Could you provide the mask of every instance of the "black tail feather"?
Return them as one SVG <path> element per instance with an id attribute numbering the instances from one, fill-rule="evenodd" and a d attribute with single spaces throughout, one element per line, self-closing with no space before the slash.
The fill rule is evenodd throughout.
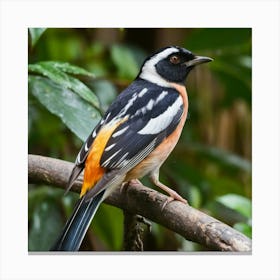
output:
<path id="1" fill-rule="evenodd" d="M 85 196 L 80 199 L 77 204 L 74 210 L 72 215 L 67 222 L 60 236 L 54 245 L 49 251 L 78 251 L 80 247 L 82 241 L 98 207 L 102 201 L 103 196 L 104 194 L 104 190 L 96 196 L 88 201 L 85 200 Z"/>

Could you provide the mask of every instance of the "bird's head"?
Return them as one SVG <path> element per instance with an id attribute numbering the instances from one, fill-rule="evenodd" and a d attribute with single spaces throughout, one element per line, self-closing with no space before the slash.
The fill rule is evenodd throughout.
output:
<path id="1" fill-rule="evenodd" d="M 171 47 L 166 47 L 159 50 L 147 58 L 142 65 L 139 77 L 162 86 L 168 86 L 172 83 L 176 83 L 183 84 L 185 81 L 189 72 L 197 65 L 208 62 L 212 61 L 212 59 L 208 57 L 194 55 L 192 52 L 183 48 L 175 46 L 169 46 Z"/>

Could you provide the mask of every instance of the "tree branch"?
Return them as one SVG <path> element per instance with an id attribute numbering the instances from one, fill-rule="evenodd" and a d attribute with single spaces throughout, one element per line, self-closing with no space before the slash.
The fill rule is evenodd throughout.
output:
<path id="1" fill-rule="evenodd" d="M 178 201 L 174 201 L 166 205 L 165 210 L 161 210 L 162 206 L 166 200 L 166 196 L 156 191 L 142 185 L 135 186 L 130 185 L 122 191 L 118 189 L 111 194 L 104 202 L 113 205 L 131 213 L 138 214 L 164 226 L 177 233 L 189 240 L 196 242 L 214 250 L 225 251 L 232 251 L 247 252 L 251 251 L 251 240 L 242 234 L 230 227 L 198 210 L 193 208 Z M 53 185 L 64 189 L 70 174 L 73 167 L 72 163 L 61 160 L 35 155 L 28 155 L 28 173 L 29 183 L 43 183 Z M 72 190 L 76 192 L 80 191 L 82 180 L 81 175 L 74 185 Z"/>

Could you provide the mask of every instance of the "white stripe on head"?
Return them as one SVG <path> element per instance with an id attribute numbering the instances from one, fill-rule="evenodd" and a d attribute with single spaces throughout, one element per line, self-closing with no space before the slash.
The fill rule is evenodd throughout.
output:
<path id="1" fill-rule="evenodd" d="M 169 47 L 162 51 L 163 52 L 158 53 L 145 62 L 141 70 L 140 78 L 150 81 L 150 82 L 158 84 L 160 86 L 166 87 L 170 87 L 170 83 L 160 76 L 157 72 L 155 66 L 159 61 L 167 57 L 171 54 L 179 51 L 177 48 L 173 47 Z"/>
<path id="2" fill-rule="evenodd" d="M 183 104 L 183 102 L 181 96 L 180 95 L 172 105 L 168 107 L 168 109 L 158 116 L 149 120 L 149 122 L 137 133 L 142 135 L 149 134 L 157 134 L 159 133 L 168 127 L 172 121 L 174 117 L 178 112 L 178 111 Z"/>

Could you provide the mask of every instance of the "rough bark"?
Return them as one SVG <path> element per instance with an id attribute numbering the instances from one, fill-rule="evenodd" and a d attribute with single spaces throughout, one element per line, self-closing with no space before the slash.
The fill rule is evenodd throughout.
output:
<path id="1" fill-rule="evenodd" d="M 117 188 L 104 202 L 120 208 L 132 214 L 138 214 L 164 226 L 177 233 L 187 239 L 201 244 L 214 250 L 223 251 L 251 252 L 251 240 L 242 234 L 225 224 L 196 209 L 177 201 L 173 201 L 165 206 L 162 211 L 162 207 L 168 197 L 156 191 L 141 185 L 130 185 L 121 190 Z M 72 163 L 61 160 L 35 155 L 29 155 L 28 160 L 28 173 L 29 183 L 42 183 L 64 188 L 65 187 L 73 165 Z M 73 186 L 72 191 L 79 192 L 81 187 L 81 176 Z"/>

